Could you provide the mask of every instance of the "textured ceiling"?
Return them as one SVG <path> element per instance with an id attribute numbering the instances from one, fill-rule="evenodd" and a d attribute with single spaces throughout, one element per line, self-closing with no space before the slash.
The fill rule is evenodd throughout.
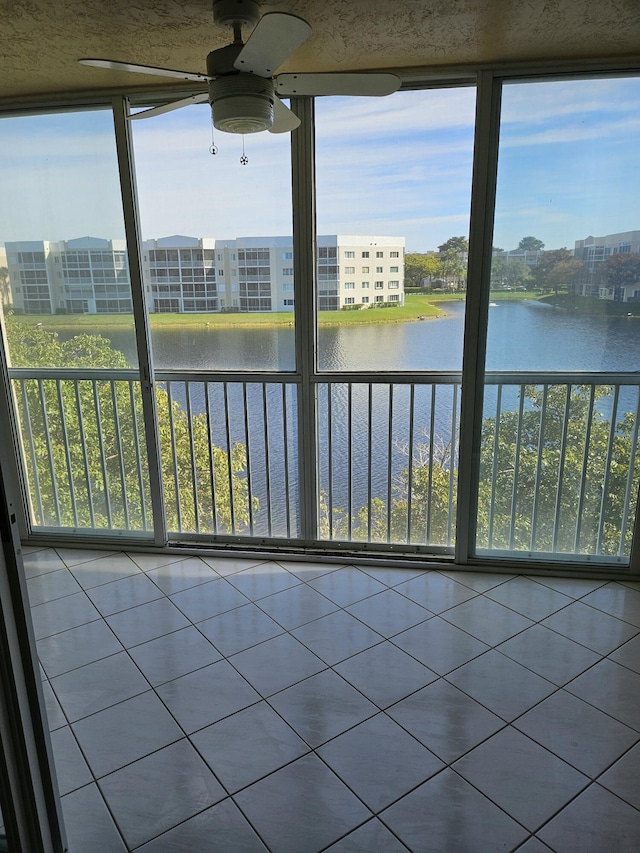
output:
<path id="1" fill-rule="evenodd" d="M 308 20 L 314 33 L 281 70 L 319 71 L 470 64 L 506 61 L 640 56 L 640 18 L 637 0 L 279 0 L 262 4 L 262 11 L 290 11 Z M 230 42 L 229 32 L 213 26 L 210 0 L 21 0 L 0 0 L 3 39 L 0 55 L 0 101 L 35 95 L 166 86 L 166 79 L 96 70 L 77 65 L 80 56 L 102 57 L 203 72 L 206 52 Z"/>

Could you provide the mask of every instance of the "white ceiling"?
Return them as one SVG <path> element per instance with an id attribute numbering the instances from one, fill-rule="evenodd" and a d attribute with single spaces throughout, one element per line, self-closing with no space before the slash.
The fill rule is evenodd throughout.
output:
<path id="1" fill-rule="evenodd" d="M 549 59 L 620 58 L 640 57 L 640 17 L 637 0 L 279 0 L 262 4 L 262 11 L 288 11 L 303 17 L 313 26 L 313 34 L 280 70 L 319 71 L 438 66 Z M 76 61 L 80 56 L 101 57 L 203 72 L 206 53 L 231 41 L 228 31 L 213 27 L 211 0 L 21 0 L 0 0 L 3 34 L 0 55 L 0 105 L 28 96 L 166 86 L 166 79 L 104 71 L 79 66 Z"/>

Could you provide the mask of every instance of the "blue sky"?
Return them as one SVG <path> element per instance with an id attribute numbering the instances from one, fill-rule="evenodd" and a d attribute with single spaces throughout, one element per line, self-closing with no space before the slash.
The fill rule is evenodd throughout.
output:
<path id="1" fill-rule="evenodd" d="M 317 190 L 318 232 L 405 236 L 408 250 L 424 251 L 468 230 L 475 96 L 473 87 L 399 93 L 382 99 L 317 99 Z M 573 245 L 574 239 L 640 228 L 640 144 L 640 81 L 612 79 L 507 85 L 504 91 L 494 245 L 514 248 L 522 236 L 534 234 L 550 248 Z M 176 233 L 223 238 L 256 235 L 283 235 L 291 232 L 289 135 L 257 134 L 244 138 L 249 164 L 241 167 L 242 138 L 217 133 L 218 155 L 210 156 L 211 128 L 207 106 L 195 106 L 134 124 L 134 140 L 143 237 L 158 237 Z M 105 111 L 88 113 L 4 119 L 0 124 L 0 241 L 23 239 L 62 239 L 81 236 L 123 237 L 111 116 Z"/>

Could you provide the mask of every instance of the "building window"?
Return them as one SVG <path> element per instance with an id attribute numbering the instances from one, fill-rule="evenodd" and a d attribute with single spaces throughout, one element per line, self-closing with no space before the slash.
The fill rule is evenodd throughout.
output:
<path id="1" fill-rule="evenodd" d="M 399 280 L 390 280 L 388 283 L 388 288 L 391 289 L 398 289 L 399 287 Z"/>
<path id="2" fill-rule="evenodd" d="M 399 258 L 399 252 L 397 251 L 390 251 L 390 257 L 393 258 Z"/>
<path id="3" fill-rule="evenodd" d="M 355 267 L 349 266 L 347 267 L 345 267 L 344 270 L 345 274 L 354 274 L 355 272 Z"/>
<path id="4" fill-rule="evenodd" d="M 348 297 L 346 298 L 345 299 L 345 304 L 347 304 L 352 305 L 350 304 L 355 304 L 355 298 L 353 297 Z"/>
<path id="5" fill-rule="evenodd" d="M 383 267 L 381 266 L 377 266 L 376 269 L 376 273 L 381 274 L 383 273 Z"/>
<path id="6" fill-rule="evenodd" d="M 218 269 L 218 275 L 219 277 L 223 277 L 224 275 L 224 270 L 220 269 Z"/>
<path id="7" fill-rule="evenodd" d="M 399 271 L 399 270 L 398 266 L 391 266 L 390 268 L 390 272 L 393 273 L 398 273 Z"/>
<path id="8" fill-rule="evenodd" d="M 351 251 L 349 250 L 344 252 L 344 257 L 347 258 L 355 258 L 355 251 Z"/>
<path id="9" fill-rule="evenodd" d="M 283 303 L 285 307 L 289 307 L 294 305 L 294 299 L 284 299 L 284 303 Z"/>
<path id="10" fill-rule="evenodd" d="M 293 268 L 286 267 L 288 268 L 283 268 L 282 273 L 283 275 L 287 276 L 291 276 L 295 273 L 294 272 Z"/>
<path id="11" fill-rule="evenodd" d="M 294 252 L 291 251 L 287 252 L 283 252 L 282 255 L 282 259 L 285 260 L 292 260 L 293 258 L 293 253 Z"/>
<path id="12" fill-rule="evenodd" d="M 362 281 L 361 283 L 361 287 L 364 289 L 369 289 L 370 284 L 369 281 Z"/>
<path id="13" fill-rule="evenodd" d="M 376 251 L 376 258 L 383 258 L 384 256 L 384 255 L 383 251 Z"/>
<path id="14" fill-rule="evenodd" d="M 399 294 L 390 294 L 388 300 L 390 302 L 398 302 L 399 300 Z"/>
<path id="15" fill-rule="evenodd" d="M 375 281 L 375 289 L 383 289 L 384 287 L 384 281 Z"/>
<path id="16" fill-rule="evenodd" d="M 363 274 L 368 274 L 370 270 L 369 266 L 363 266 L 361 270 Z"/>
<path id="17" fill-rule="evenodd" d="M 294 287 L 295 286 L 291 283 L 286 283 L 282 285 L 282 290 L 285 291 L 293 291 Z"/>
<path id="18" fill-rule="evenodd" d="M 384 296 L 380 295 L 376 295 L 375 298 L 375 302 L 378 303 L 383 303 L 384 301 Z"/>
<path id="19" fill-rule="evenodd" d="M 347 289 L 355 289 L 355 282 L 345 282 L 344 284 L 344 288 Z"/>
<path id="20" fill-rule="evenodd" d="M 365 304 L 369 303 L 369 296 L 363 296 L 361 300 L 363 304 Z"/>

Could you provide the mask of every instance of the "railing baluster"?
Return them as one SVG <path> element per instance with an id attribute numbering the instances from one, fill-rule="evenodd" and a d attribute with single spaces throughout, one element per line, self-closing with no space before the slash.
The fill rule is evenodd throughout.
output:
<path id="1" fill-rule="evenodd" d="M 201 529 L 199 505 L 199 489 L 195 446 L 194 441 L 193 421 L 191 399 L 191 381 L 184 382 L 185 390 L 185 401 L 188 427 L 191 467 L 191 486 L 194 515 L 194 523 L 195 531 L 199 533 Z"/>
<path id="2" fill-rule="evenodd" d="M 373 386 L 370 382 L 368 389 L 368 415 L 367 419 L 369 440 L 367 450 L 367 504 L 368 508 L 367 517 L 367 542 L 372 541 L 372 461 L 372 454 L 373 444 L 371 440 L 372 430 L 373 394 Z"/>
<path id="3" fill-rule="evenodd" d="M 535 480 L 530 547 L 530 551 L 535 551 L 535 546 L 539 506 L 540 482 L 541 482 L 543 458 L 543 438 L 546 426 L 546 418 L 548 394 L 548 385 L 543 385 L 543 391 L 542 404 L 540 417 Z"/>
<path id="4" fill-rule="evenodd" d="M 213 449 L 214 445 L 210 409 L 209 381 L 204 381 L 204 396 L 208 451 L 211 497 L 212 515 L 211 519 L 213 536 L 217 534 L 216 499 L 215 466 L 214 453 Z"/>
<path id="5" fill-rule="evenodd" d="M 426 520 L 426 529 L 425 544 L 430 544 L 431 540 L 432 518 L 433 484 L 434 444 L 435 431 L 436 397 L 436 385 L 432 383 L 431 388 L 430 432 L 429 437 L 428 466 L 427 491 Z"/>
<path id="6" fill-rule="evenodd" d="M 249 505 L 248 509 L 249 517 L 249 532 L 252 537 L 254 533 L 253 496 L 251 465 L 251 454 L 250 433 L 248 411 L 247 382 L 242 382 L 243 413 L 243 421 L 247 463 L 246 464 L 247 494 Z"/>
<path id="7" fill-rule="evenodd" d="M 632 491 L 633 487 L 640 428 L 640 386 L 637 389 L 637 401 L 633 431 L 633 437 L 631 443 L 629 464 L 623 509 L 623 515 L 621 527 L 621 533 L 618 553 L 619 557 L 624 555 L 624 545 L 627 534 L 629 522 L 629 518 L 632 506 L 634 507 Z"/>
<path id="8" fill-rule="evenodd" d="M 455 484 L 455 479 L 454 458 L 456 442 L 458 405 L 458 384 L 453 384 L 452 414 L 449 472 L 447 537 L 447 545 L 451 546 L 453 542 L 454 509 L 453 502 L 453 495 Z"/>
<path id="9" fill-rule="evenodd" d="M 585 426 L 585 436 L 581 477 L 581 484 L 577 509 L 576 528 L 574 543 L 574 551 L 578 554 L 582 524 L 582 520 L 588 472 L 589 449 L 593 419 L 595 396 L 595 386 L 591 386 L 590 391 L 586 425 Z"/>
<path id="10" fill-rule="evenodd" d="M 39 397 L 42 410 L 43 424 L 44 434 L 47 453 L 48 466 L 50 474 L 52 491 L 55 509 L 55 514 L 57 525 L 61 526 L 61 516 L 56 473 L 55 473 L 53 452 L 51 442 L 50 429 L 47 406 L 44 391 L 44 382 L 41 378 L 38 382 Z"/>
<path id="11" fill-rule="evenodd" d="M 111 379 L 111 395 L 114 417 L 114 422 L 117 446 L 117 453 L 119 466 L 125 529 L 131 529 L 128 498 L 127 493 L 123 454 L 122 439 L 122 434 L 119 409 L 117 400 L 116 387 L 116 382 Z"/>
<path id="12" fill-rule="evenodd" d="M 388 444 L 387 451 L 388 455 L 387 466 L 387 543 L 390 543 L 392 538 L 392 491 L 393 469 L 393 418 L 394 408 L 393 403 L 395 387 L 393 383 L 389 383 L 388 388 Z"/>
<path id="13" fill-rule="evenodd" d="M 235 496 L 233 472 L 232 457 L 232 443 L 231 438 L 230 415 L 228 392 L 228 382 L 223 382 L 225 424 L 225 428 L 227 448 L 229 487 L 230 516 L 231 534 L 235 535 L 236 531 L 235 514 Z"/>
<path id="14" fill-rule="evenodd" d="M 267 534 L 270 538 L 273 534 L 273 511 L 271 495 L 271 468 L 269 438 L 270 434 L 269 425 L 269 414 L 267 394 L 267 384 L 262 382 L 263 427 L 263 433 L 265 464 L 265 483 L 267 507 L 266 509 L 267 527 Z M 288 494 L 286 498 L 288 503 Z"/>
<path id="15" fill-rule="evenodd" d="M 411 543 L 412 529 L 413 488 L 414 448 L 414 428 L 415 406 L 415 384 L 411 382 L 409 397 L 409 422 L 408 429 L 409 433 L 408 456 L 409 460 L 408 465 L 407 504 L 407 543 Z"/>
<path id="16" fill-rule="evenodd" d="M 105 509 L 107 517 L 107 528 L 111 529 L 113 525 L 112 511 L 110 497 L 110 487 L 107 468 L 107 462 L 105 454 L 104 442 L 99 440 L 101 470 L 103 478 L 104 488 Z M 102 425 L 101 408 L 98 390 L 98 381 L 94 379 L 92 383 L 93 399 L 96 419 L 97 433 L 100 438 L 104 435 Z"/>
<path id="17" fill-rule="evenodd" d="M 493 458 L 492 465 L 492 474 L 489 513 L 488 544 L 488 548 L 491 549 L 493 545 L 493 536 L 495 509 L 496 487 L 498 466 L 499 440 L 501 412 L 502 398 L 502 385 L 499 384 L 496 397 L 496 413 L 494 427 Z"/>
<path id="18" fill-rule="evenodd" d="M 133 380 L 128 380 L 131 419 L 133 438 L 135 453 L 136 469 L 139 495 L 141 518 L 141 530 L 148 531 L 148 525 L 145 490 L 144 485 L 144 477 L 142 465 L 142 459 L 144 451 L 140 444 L 140 435 L 137 418 L 137 408 L 135 394 L 136 385 Z"/>
<path id="19" fill-rule="evenodd" d="M 287 538 L 291 538 L 291 510 L 290 487 L 289 454 L 289 445 L 287 405 L 287 385 L 281 384 L 282 393 L 283 427 L 283 447 L 284 463 L 285 485 L 285 494 L 286 498 L 285 502 L 286 512 L 286 532 Z"/>
<path id="20" fill-rule="evenodd" d="M 329 541 L 333 540 L 333 433 L 333 383 L 329 382 L 326 386 L 327 390 L 327 437 L 328 477 L 327 481 L 328 487 L 328 501 L 327 505 L 329 533 Z"/>
<path id="21" fill-rule="evenodd" d="M 87 450 L 87 441 L 82 439 L 81 444 L 85 479 L 87 492 L 88 506 L 91 527 L 95 529 L 95 510 L 93 489 Z M 76 381 L 75 388 L 75 398 L 78 421 L 79 431 L 80 436 L 86 436 L 84 417 L 80 392 L 80 383 Z"/>
<path id="22" fill-rule="evenodd" d="M 56 379 L 56 385 L 57 395 L 62 431 L 62 443 L 64 448 L 70 499 L 73 523 L 73 527 L 78 527 L 78 518 L 76 498 L 76 490 L 73 473 L 73 469 L 70 450 L 70 444 L 60 379 Z"/>
<path id="23" fill-rule="evenodd" d="M 173 410 L 172 381 L 166 381 L 166 389 L 169 427 L 169 431 L 171 443 L 171 451 L 174 474 L 175 500 L 176 512 L 177 532 L 183 532 L 181 492 L 181 488 L 177 454 L 177 450 Z"/>
<path id="24" fill-rule="evenodd" d="M 616 428 L 617 414 L 620 386 L 616 384 L 614 390 L 614 397 L 611 412 L 611 417 L 608 441 L 604 480 L 602 488 L 601 504 L 598 528 L 598 534 L 596 550 L 596 554 L 600 555 L 602 551 L 603 538 L 607 505 L 608 493 L 611 465 Z"/>
<path id="25" fill-rule="evenodd" d="M 566 447 L 569 423 L 571 400 L 571 384 L 566 384 L 566 391 L 565 407 L 563 417 L 561 442 L 559 454 L 559 460 L 554 519 L 552 551 L 557 552 L 559 534 L 563 479 L 564 473 L 566 454 Z"/>
<path id="26" fill-rule="evenodd" d="M 510 536 L 509 534 L 510 549 L 514 550 L 516 521 L 518 491 L 522 434 L 523 415 L 524 411 L 525 386 L 520 385 L 518 416 L 514 466 L 514 472 L 512 490 Z"/>
<path id="27" fill-rule="evenodd" d="M 40 524 L 45 525 L 45 517 L 39 473 L 33 433 L 31 416 L 26 385 L 27 380 L 21 379 L 20 382 L 21 393 L 23 402 L 25 424 L 27 429 L 29 449 L 33 473 L 33 485 L 38 504 L 38 508 L 40 519 Z"/>
<path id="28" fill-rule="evenodd" d="M 352 452 L 352 435 L 353 431 L 352 412 L 352 383 L 348 382 L 348 387 L 347 412 L 347 429 L 348 451 L 348 463 L 347 468 L 348 472 L 348 541 L 352 541 L 352 523 L 353 501 L 353 481 Z"/>

